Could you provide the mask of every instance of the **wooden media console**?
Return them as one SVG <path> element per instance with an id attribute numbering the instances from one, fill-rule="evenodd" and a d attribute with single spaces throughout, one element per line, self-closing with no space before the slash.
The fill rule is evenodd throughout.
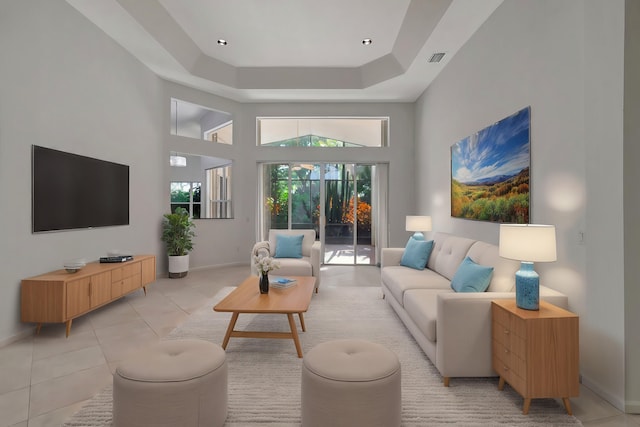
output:
<path id="1" fill-rule="evenodd" d="M 43 323 L 66 323 L 66 336 L 69 336 L 72 320 L 97 308 L 116 300 L 129 293 L 142 288 L 146 295 L 146 286 L 156 280 L 156 261 L 154 255 L 136 255 L 133 260 L 120 263 L 106 263 L 92 262 L 76 273 L 69 273 L 63 269 L 28 278 L 21 281 L 21 321 L 38 323 L 36 333 L 39 333 Z"/>

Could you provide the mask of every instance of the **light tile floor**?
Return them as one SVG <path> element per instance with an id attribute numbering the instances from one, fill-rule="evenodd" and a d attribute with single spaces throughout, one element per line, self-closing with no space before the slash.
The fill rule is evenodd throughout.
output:
<path id="1" fill-rule="evenodd" d="M 84 402 L 111 382 L 112 373 L 119 362 L 138 349 L 161 339 L 185 320 L 223 287 L 236 285 L 249 274 L 249 265 L 191 271 L 184 279 L 160 278 L 147 289 L 147 295 L 139 291 L 75 320 L 69 338 L 65 338 L 65 325 L 44 325 L 39 336 L 33 336 L 0 348 L 0 427 L 47 427 L 58 426 L 83 406 Z M 572 399 L 573 413 L 587 426 L 640 426 L 640 415 L 623 414 L 583 386 L 579 398 Z M 322 270 L 322 288 L 344 286 L 378 286 L 380 278 L 380 269 L 369 266 L 324 266 Z"/>

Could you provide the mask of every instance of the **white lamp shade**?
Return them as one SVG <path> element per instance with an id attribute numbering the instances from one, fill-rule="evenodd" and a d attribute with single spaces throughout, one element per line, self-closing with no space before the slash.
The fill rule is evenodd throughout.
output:
<path id="1" fill-rule="evenodd" d="M 504 224 L 500 224 L 499 249 L 499 255 L 505 258 L 530 262 L 548 262 L 557 260 L 555 226 L 551 225 Z"/>
<path id="2" fill-rule="evenodd" d="M 432 227 L 432 221 L 430 216 L 406 216 L 406 231 L 412 231 L 416 232 L 431 231 Z"/>

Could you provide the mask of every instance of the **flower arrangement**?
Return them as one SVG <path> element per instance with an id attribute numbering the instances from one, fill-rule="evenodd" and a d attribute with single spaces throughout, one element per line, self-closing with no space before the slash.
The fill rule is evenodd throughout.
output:
<path id="1" fill-rule="evenodd" d="M 253 260 L 257 270 L 263 275 L 265 275 L 269 272 L 280 267 L 280 263 L 271 257 L 265 256 L 253 256 Z"/>

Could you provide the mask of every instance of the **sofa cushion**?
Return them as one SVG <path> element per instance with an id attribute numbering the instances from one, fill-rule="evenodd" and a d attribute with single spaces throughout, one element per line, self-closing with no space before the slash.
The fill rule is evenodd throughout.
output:
<path id="1" fill-rule="evenodd" d="M 276 238 L 277 235 L 298 235 L 302 234 L 304 236 L 302 244 L 302 257 L 311 257 L 311 249 L 314 242 L 316 238 L 316 234 L 315 230 L 311 229 L 270 229 L 269 232 L 269 247 L 271 256 L 275 256 L 276 247 L 277 243 Z"/>
<path id="2" fill-rule="evenodd" d="M 457 292 L 483 292 L 488 288 L 493 271 L 493 267 L 478 265 L 471 258 L 467 256 L 459 266 L 451 282 L 452 289 Z"/>
<path id="3" fill-rule="evenodd" d="M 406 312 L 421 332 L 429 341 L 436 342 L 437 300 L 438 294 L 452 292 L 451 289 L 414 289 L 405 291 L 403 304 Z"/>
<path id="4" fill-rule="evenodd" d="M 455 236 L 445 233 L 434 233 L 434 246 L 428 262 L 428 268 L 440 274 L 450 280 L 452 279 L 456 272 L 458 267 L 465 257 L 469 249 L 476 241 L 471 239 Z"/>
<path id="5" fill-rule="evenodd" d="M 400 264 L 404 266 L 419 270 L 423 270 L 426 266 L 430 254 L 433 246 L 433 241 L 428 241 L 416 239 L 413 236 L 409 238 L 402 256 Z"/>
<path id="6" fill-rule="evenodd" d="M 301 258 L 280 258 L 277 260 L 280 265 L 279 268 L 270 273 L 280 276 L 312 276 L 312 265 L 309 257 L 303 257 Z"/>
<path id="7" fill-rule="evenodd" d="M 406 290 L 415 289 L 433 289 L 450 290 L 450 281 L 442 276 L 428 269 L 420 270 L 416 270 L 401 266 L 389 266 L 382 269 L 381 276 L 381 280 L 386 286 L 400 305 L 403 305 L 403 296 Z"/>
<path id="8" fill-rule="evenodd" d="M 501 258 L 498 254 L 498 246 L 484 242 L 478 241 L 472 245 L 467 255 L 478 264 L 483 265 L 490 266 L 494 268 L 493 274 L 487 292 L 513 292 L 515 289 L 515 274 L 521 266 L 518 261 Z"/>
<path id="9" fill-rule="evenodd" d="M 280 234 L 276 236 L 275 258 L 302 258 L 302 242 L 304 237 L 305 236 L 301 234 L 297 235 L 288 235 Z"/>

